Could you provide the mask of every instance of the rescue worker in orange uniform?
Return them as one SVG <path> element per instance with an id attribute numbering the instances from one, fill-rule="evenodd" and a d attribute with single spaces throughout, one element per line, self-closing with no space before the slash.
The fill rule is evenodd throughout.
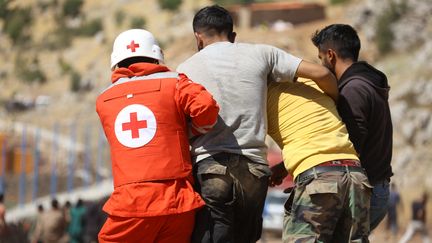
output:
<path id="1" fill-rule="evenodd" d="M 115 242 L 130 243 L 141 242 L 176 243 L 189 242 L 194 225 L 195 211 L 205 204 L 193 188 L 193 183 L 188 138 L 189 134 L 198 135 L 209 131 L 217 121 L 219 107 L 211 95 L 201 85 L 194 83 L 183 74 L 172 72 L 163 64 L 163 53 L 152 34 L 143 29 L 131 29 L 122 33 L 115 39 L 111 56 L 112 84 L 97 98 L 96 108 L 110 147 L 111 154 L 114 191 L 102 209 L 108 214 L 108 218 L 98 235 L 100 242 Z M 192 129 L 187 129 L 190 122 Z"/>

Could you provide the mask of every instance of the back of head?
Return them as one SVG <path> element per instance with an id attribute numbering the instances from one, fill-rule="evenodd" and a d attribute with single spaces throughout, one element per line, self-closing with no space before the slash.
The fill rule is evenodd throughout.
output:
<path id="1" fill-rule="evenodd" d="M 37 211 L 40 213 L 42 213 L 44 210 L 44 208 L 42 204 L 39 204 L 37 207 Z"/>
<path id="2" fill-rule="evenodd" d="M 83 206 L 83 200 L 82 199 L 78 199 L 77 204 L 76 202 L 76 207 L 80 207 Z"/>
<path id="3" fill-rule="evenodd" d="M 55 199 L 52 199 L 51 203 L 51 207 L 54 209 L 58 209 L 59 208 L 59 204 L 57 200 L 58 199 L 53 198 Z"/>
<path id="4" fill-rule="evenodd" d="M 312 41 L 317 48 L 318 48 L 320 52 L 324 52 L 329 49 L 333 49 L 337 54 L 339 58 L 344 59 L 349 59 L 353 61 L 357 61 L 358 59 L 359 53 L 361 46 L 360 40 L 355 29 L 349 25 L 343 24 L 333 24 L 326 27 L 320 31 L 316 31 L 312 38 Z"/>
<path id="5" fill-rule="evenodd" d="M 193 20 L 193 28 L 194 32 L 204 33 L 209 36 L 219 35 L 223 34 L 228 36 L 232 34 L 233 30 L 233 20 L 231 16 L 227 10 L 217 5 L 214 5 L 203 8 L 196 13 Z"/>
<path id="6" fill-rule="evenodd" d="M 72 205 L 70 201 L 66 201 L 64 207 L 64 208 L 68 209 L 71 208 Z"/>
<path id="7" fill-rule="evenodd" d="M 164 62 L 163 52 L 160 47 L 153 34 L 143 29 L 130 29 L 119 34 L 116 38 L 113 45 L 113 50 L 111 56 L 111 69 L 114 69 L 121 61 L 125 65 L 137 62 L 147 61 L 152 62 Z M 125 61 L 128 59 L 130 61 Z"/>

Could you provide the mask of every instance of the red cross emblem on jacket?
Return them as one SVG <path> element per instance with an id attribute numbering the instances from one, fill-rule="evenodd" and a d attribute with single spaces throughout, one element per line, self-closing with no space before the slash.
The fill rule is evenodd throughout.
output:
<path id="1" fill-rule="evenodd" d="M 125 107 L 119 112 L 115 121 L 115 134 L 117 138 L 120 143 L 127 147 L 135 148 L 143 146 L 152 140 L 156 132 L 156 119 L 152 111 L 147 107 L 143 105 L 137 104 L 133 104 Z"/>

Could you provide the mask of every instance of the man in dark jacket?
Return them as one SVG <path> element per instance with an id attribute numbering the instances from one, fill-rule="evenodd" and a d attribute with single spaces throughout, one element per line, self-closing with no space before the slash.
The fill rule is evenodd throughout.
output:
<path id="1" fill-rule="evenodd" d="M 384 217 L 387 211 L 390 178 L 393 174 L 391 166 L 392 150 L 392 124 L 388 100 L 389 86 L 385 74 L 363 61 L 357 61 L 361 45 L 357 33 L 351 26 L 342 24 L 333 24 L 319 31 L 312 37 L 312 41 L 318 49 L 320 59 L 323 65 L 327 67 L 337 76 L 340 95 L 337 106 L 339 113 L 346 125 L 350 138 L 359 154 L 361 162 L 367 173 L 370 182 L 374 187 L 371 197 L 370 221 L 372 231 Z"/>

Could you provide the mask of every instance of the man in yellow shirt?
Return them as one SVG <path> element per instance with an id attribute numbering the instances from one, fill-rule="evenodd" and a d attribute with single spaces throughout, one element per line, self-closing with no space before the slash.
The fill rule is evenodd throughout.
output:
<path id="1" fill-rule="evenodd" d="M 271 168 L 273 173 L 270 184 L 279 184 L 288 173 L 293 175 L 295 186 L 285 206 L 284 228 L 283 237 L 284 242 L 338 242 L 368 242 L 369 226 L 369 204 L 371 189 L 366 175 L 358 160 L 358 156 L 349 138 L 347 130 L 337 112 L 335 104 L 332 99 L 321 91 L 313 81 L 304 79 L 291 84 L 279 83 L 269 84 L 268 93 L 268 132 L 282 150 L 284 161 Z"/>

